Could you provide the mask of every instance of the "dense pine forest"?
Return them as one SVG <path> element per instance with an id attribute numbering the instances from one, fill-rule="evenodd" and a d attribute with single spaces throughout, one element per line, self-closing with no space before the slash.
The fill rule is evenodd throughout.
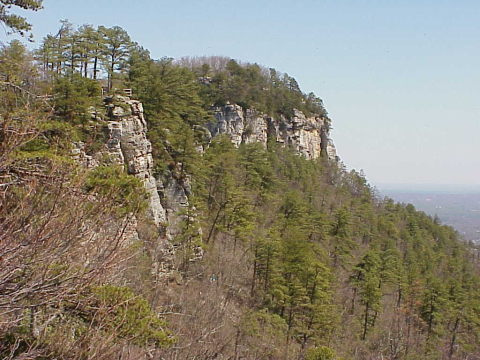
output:
<path id="1" fill-rule="evenodd" d="M 310 360 L 343 359 L 480 359 L 480 286 L 478 249 L 462 241 L 454 229 L 406 204 L 383 198 L 369 185 L 363 173 L 348 171 L 339 159 L 330 159 L 325 153 L 313 160 L 298 155 L 292 148 L 269 138 L 266 146 L 255 141 L 234 146 L 228 135 L 208 136 L 214 108 L 234 104 L 272 116 L 294 117 L 294 109 L 330 122 L 322 100 L 312 93 L 304 94 L 293 77 L 273 69 L 220 56 L 155 60 L 120 27 L 75 26 L 63 20 L 58 31 L 40 40 L 32 52 L 18 39 L 2 45 L 0 52 L 0 200 L 0 357 L 7 359 L 287 359 Z M 181 190 L 185 197 L 166 222 L 155 223 L 149 215 L 149 193 L 145 190 L 144 181 L 126 166 L 118 165 L 105 150 L 112 118 L 135 115 L 130 98 L 142 103 L 153 159 L 153 172 L 162 202 L 170 189 Z M 87 166 L 75 156 L 80 152 L 96 164 Z M 28 24 L 6 23 L 14 29 L 28 31 Z"/>

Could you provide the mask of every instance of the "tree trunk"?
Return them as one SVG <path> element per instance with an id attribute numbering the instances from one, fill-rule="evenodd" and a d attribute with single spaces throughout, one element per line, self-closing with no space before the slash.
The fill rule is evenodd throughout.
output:
<path id="1" fill-rule="evenodd" d="M 97 70 L 98 60 L 98 56 L 95 56 L 94 61 L 93 75 L 93 79 L 96 80 L 97 78 Z"/>
<path id="2" fill-rule="evenodd" d="M 109 76 L 108 79 L 108 90 L 111 91 L 113 87 L 113 76 L 115 64 L 114 57 L 113 55 L 111 61 Z"/>
<path id="3" fill-rule="evenodd" d="M 255 249 L 255 255 L 254 253 L 255 259 L 253 265 L 253 274 L 251 290 L 251 294 L 252 298 L 254 296 L 255 286 L 256 277 L 257 269 L 257 260 L 256 262 L 257 254 L 257 249 Z"/>
<path id="4" fill-rule="evenodd" d="M 369 303 L 367 300 L 365 311 L 365 316 L 364 327 L 363 331 L 362 340 L 366 340 L 366 337 L 368 325 L 368 317 L 369 307 Z"/>
<path id="5" fill-rule="evenodd" d="M 353 294 L 351 304 L 351 314 L 354 314 L 355 303 L 357 291 L 357 288 L 353 288 Z"/>
<path id="6" fill-rule="evenodd" d="M 219 208 L 213 223 L 211 228 L 209 232 L 209 234 L 206 240 L 205 241 L 206 244 L 208 244 L 213 234 L 213 232 L 215 228 L 219 217 L 222 211 L 225 207 L 228 204 L 226 203 L 225 203 Z"/>
<path id="7" fill-rule="evenodd" d="M 460 322 L 460 318 L 457 318 L 454 326 L 452 339 L 450 347 L 449 358 L 450 359 L 452 359 L 455 351 L 455 344 L 456 340 L 457 332 Z"/>

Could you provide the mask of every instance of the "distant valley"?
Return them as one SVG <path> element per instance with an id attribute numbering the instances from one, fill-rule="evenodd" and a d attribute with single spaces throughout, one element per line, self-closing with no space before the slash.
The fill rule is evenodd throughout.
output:
<path id="1" fill-rule="evenodd" d="M 471 240 L 480 245 L 480 188 L 476 186 L 444 185 L 410 185 L 385 184 L 377 186 L 381 195 L 390 197 L 397 202 L 413 204 L 417 210 L 423 211 L 429 215 L 434 216 L 437 214 L 443 224 L 453 226 L 465 240 Z"/>

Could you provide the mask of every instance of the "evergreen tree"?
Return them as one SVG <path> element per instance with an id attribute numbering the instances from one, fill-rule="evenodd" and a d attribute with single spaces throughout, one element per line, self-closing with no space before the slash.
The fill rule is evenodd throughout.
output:
<path id="1" fill-rule="evenodd" d="M 369 329 L 374 328 L 380 309 L 380 302 L 382 297 L 381 290 L 381 261 L 378 252 L 374 249 L 370 250 L 362 257 L 361 262 L 354 267 L 354 273 L 351 278 L 354 288 L 358 293 L 364 306 L 362 318 L 362 332 L 361 339 L 365 341 Z"/>
<path id="2" fill-rule="evenodd" d="M 100 96 L 100 89 L 98 83 L 90 79 L 84 78 L 78 73 L 71 74 L 73 75 L 62 77 L 58 77 L 53 88 L 53 92 L 56 96 L 55 101 L 55 107 L 57 115 L 64 118 L 73 123 L 85 123 L 91 116 L 88 111 L 89 107 L 96 104 Z"/>
<path id="3" fill-rule="evenodd" d="M 334 220 L 331 226 L 331 242 L 333 247 L 332 252 L 332 257 L 334 266 L 340 265 L 344 265 L 348 262 L 348 258 L 351 256 L 351 252 L 357 245 L 351 238 L 351 216 L 347 209 L 343 208 L 337 211 L 334 215 Z"/>
<path id="4" fill-rule="evenodd" d="M 14 6 L 24 10 L 28 10 L 37 11 L 42 9 L 42 0 L 0 0 L 0 20 L 5 26 L 11 30 L 11 32 L 20 34 L 22 36 L 26 35 L 30 31 L 32 27 L 30 23 L 29 24 L 25 18 L 19 15 L 11 14 L 10 10 L 12 6 Z M 34 36 L 30 35 L 30 39 Z"/>
<path id="5" fill-rule="evenodd" d="M 107 86 L 109 91 L 112 91 L 115 71 L 120 69 L 125 61 L 127 60 L 132 42 L 127 32 L 119 26 L 115 26 L 111 28 L 107 28 L 101 25 L 98 29 L 103 39 L 103 46 L 102 48 L 105 59 L 105 66 L 108 76 L 108 82 Z"/>

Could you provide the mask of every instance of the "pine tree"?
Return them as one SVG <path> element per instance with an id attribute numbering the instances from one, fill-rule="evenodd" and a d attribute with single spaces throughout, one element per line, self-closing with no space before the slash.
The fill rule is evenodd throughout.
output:
<path id="1" fill-rule="evenodd" d="M 357 245 L 351 238 L 351 216 L 347 209 L 343 208 L 335 212 L 334 216 L 334 220 L 331 226 L 331 232 L 330 230 L 332 249 L 331 254 L 334 267 L 340 265 L 344 265 L 348 262 L 348 258 L 351 256 L 351 252 Z"/>
<path id="2" fill-rule="evenodd" d="M 111 28 L 107 28 L 101 25 L 98 30 L 102 36 L 104 45 L 102 48 L 105 61 L 105 66 L 108 76 L 108 82 L 107 86 L 109 91 L 112 91 L 115 71 L 119 69 L 127 59 L 132 42 L 127 32 L 119 26 L 115 26 Z"/>
<path id="3" fill-rule="evenodd" d="M 380 309 L 380 302 L 382 297 L 381 288 L 381 262 L 379 254 L 375 249 L 371 249 L 362 258 L 360 262 L 354 267 L 351 279 L 355 292 L 357 291 L 362 303 L 364 306 L 362 318 L 362 332 L 361 339 L 365 341 L 369 329 L 374 328 Z"/>
<path id="4" fill-rule="evenodd" d="M 24 10 L 28 10 L 37 11 L 43 8 L 42 5 L 43 0 L 0 0 L 0 20 L 6 27 L 10 29 L 12 33 L 17 33 L 24 37 L 31 29 L 33 27 L 27 21 L 24 17 L 10 13 L 10 8 L 14 6 Z M 30 35 L 30 39 L 32 39 L 34 35 Z"/>

